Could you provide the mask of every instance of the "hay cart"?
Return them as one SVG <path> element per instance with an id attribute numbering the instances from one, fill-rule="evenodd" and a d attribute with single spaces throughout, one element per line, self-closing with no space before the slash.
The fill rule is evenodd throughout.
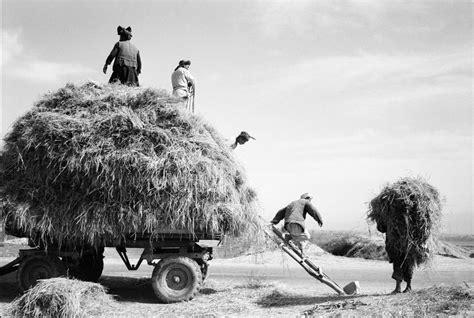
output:
<path id="1" fill-rule="evenodd" d="M 0 268 L 0 276 L 16 271 L 19 288 L 23 291 L 36 284 L 37 280 L 68 275 L 75 278 L 88 281 L 97 281 L 101 275 L 104 267 L 103 254 L 105 247 L 114 247 L 128 270 L 133 271 L 138 269 L 144 260 L 154 268 L 151 279 L 153 289 L 157 297 L 162 301 L 168 303 L 192 299 L 199 290 L 207 276 L 209 265 L 208 261 L 212 259 L 213 248 L 219 243 L 221 237 L 202 233 L 191 233 L 183 231 L 163 231 L 154 235 L 127 235 L 118 241 L 110 241 L 105 243 L 103 247 L 97 248 L 86 246 L 71 248 L 55 244 L 49 245 L 47 249 L 29 239 L 30 249 L 21 249 L 16 259 Z M 127 254 L 127 248 L 144 248 L 142 253 L 136 264 L 131 263 Z M 6 226 L 6 233 L 18 237 L 29 237 L 24 233 L 10 229 Z"/>

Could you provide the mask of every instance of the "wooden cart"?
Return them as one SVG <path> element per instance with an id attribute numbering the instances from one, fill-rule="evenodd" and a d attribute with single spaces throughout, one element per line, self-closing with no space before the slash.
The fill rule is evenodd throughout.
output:
<path id="1" fill-rule="evenodd" d="M 220 241 L 221 237 L 204 233 L 191 233 L 184 231 L 163 231 L 152 236 L 148 235 L 128 235 L 117 241 L 108 242 L 101 248 L 93 248 L 89 246 L 77 246 L 73 249 L 52 244 L 47 249 L 30 242 L 31 249 L 21 249 L 16 259 L 0 268 L 0 275 L 16 271 L 20 289 L 24 291 L 36 284 L 37 280 L 63 276 L 68 276 L 88 281 L 97 281 L 101 275 L 104 266 L 103 257 L 104 247 L 114 247 L 128 270 L 137 270 L 144 260 L 149 265 L 154 266 L 151 281 L 154 292 L 161 301 L 168 303 L 192 299 L 199 290 L 207 276 L 209 263 L 212 258 L 213 249 Z M 131 264 L 127 254 L 127 248 L 144 248 L 142 253 L 136 264 Z M 18 233 L 9 233 L 8 234 L 20 237 L 25 236 Z"/>

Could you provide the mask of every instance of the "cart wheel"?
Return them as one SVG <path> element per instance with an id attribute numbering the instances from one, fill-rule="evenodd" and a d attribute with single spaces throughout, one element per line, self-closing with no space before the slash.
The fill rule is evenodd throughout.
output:
<path id="1" fill-rule="evenodd" d="M 36 286 L 38 279 L 45 279 L 57 277 L 65 275 L 65 268 L 59 258 L 52 256 L 34 256 L 26 257 L 21 263 L 18 270 L 17 274 L 17 278 L 19 285 L 21 291 L 25 291 L 31 287 Z"/>
<path id="2" fill-rule="evenodd" d="M 104 264 L 102 255 L 85 255 L 79 258 L 79 260 L 75 262 L 70 258 L 64 259 L 66 268 L 67 266 L 69 276 L 81 280 L 86 281 L 95 282 L 99 279 L 102 274 Z"/>
<path id="3" fill-rule="evenodd" d="M 193 260 L 187 257 L 176 257 L 172 256 L 161 260 L 154 268 L 152 276 L 152 287 L 157 297 L 163 302 L 168 303 L 191 300 L 199 290 L 202 280 L 202 274 L 199 265 Z"/>

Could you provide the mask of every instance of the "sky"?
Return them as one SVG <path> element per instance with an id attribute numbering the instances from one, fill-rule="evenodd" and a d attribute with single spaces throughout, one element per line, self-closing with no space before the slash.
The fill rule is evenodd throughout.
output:
<path id="1" fill-rule="evenodd" d="M 264 218 L 270 220 L 278 210 L 307 191 L 314 195 L 313 202 L 323 216 L 325 230 L 367 231 L 367 204 L 385 185 L 404 177 L 423 177 L 440 191 L 444 198 L 443 231 L 454 234 L 473 234 L 473 187 L 472 36 L 473 4 L 469 1 L 116 1 L 110 0 L 52 1 L 1 0 L 2 25 L 1 60 L 1 133 L 3 138 L 17 118 L 29 110 L 40 96 L 69 82 L 80 84 L 89 81 L 107 83 L 110 74 L 102 74 L 102 67 L 117 38 L 117 25 L 133 27 L 133 42 L 139 49 L 143 64 L 140 82 L 143 87 L 170 89 L 170 75 L 179 60 L 190 59 L 192 63 L 190 70 L 196 78 L 196 110 L 230 140 L 244 130 L 256 138 L 234 151 L 246 169 L 249 183 L 257 190 Z M 316 222 L 308 220 L 309 228 L 316 228 Z"/>

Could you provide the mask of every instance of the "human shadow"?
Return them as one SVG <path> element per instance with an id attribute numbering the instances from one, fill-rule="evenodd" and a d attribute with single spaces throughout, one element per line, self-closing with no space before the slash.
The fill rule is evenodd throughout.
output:
<path id="1" fill-rule="evenodd" d="M 122 276 L 102 276 L 99 281 L 100 284 L 107 288 L 109 294 L 113 295 L 114 299 L 119 302 L 134 302 L 159 304 L 161 302 L 156 296 L 151 284 L 150 278 L 120 277 Z M 219 291 L 211 287 L 206 286 L 200 289 L 200 294 L 205 295 L 209 295 L 217 293 Z"/>
<path id="2" fill-rule="evenodd" d="M 102 276 L 99 281 L 100 284 L 107 288 L 109 294 L 113 295 L 114 299 L 119 302 L 129 302 L 152 303 L 159 303 L 159 301 L 155 294 L 151 285 L 150 278 L 136 278 L 132 277 L 110 276 Z"/>
<path id="3" fill-rule="evenodd" d="M 275 307 L 282 307 L 304 305 L 315 305 L 324 303 L 329 302 L 338 302 L 345 301 L 362 297 L 369 296 L 367 295 L 353 295 L 331 296 L 311 296 L 300 294 L 292 294 L 275 290 L 269 294 L 264 296 L 257 300 L 256 304 L 262 307 L 268 308 Z"/>

